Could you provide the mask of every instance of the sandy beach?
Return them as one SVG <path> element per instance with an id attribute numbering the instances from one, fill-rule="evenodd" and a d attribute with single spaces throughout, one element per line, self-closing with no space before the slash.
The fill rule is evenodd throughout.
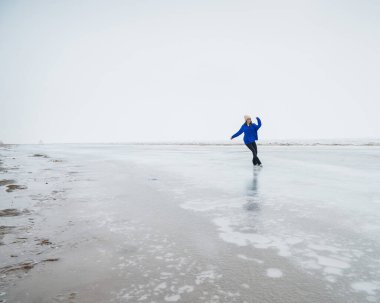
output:
<path id="1" fill-rule="evenodd" d="M 59 145 L 5 145 L 0 148 L 0 302 L 273 302 L 286 303 L 303 302 L 380 302 L 380 146 L 258 146 L 264 168 L 252 168 L 248 149 L 240 145 L 223 146 L 171 145 L 63 144 Z"/>

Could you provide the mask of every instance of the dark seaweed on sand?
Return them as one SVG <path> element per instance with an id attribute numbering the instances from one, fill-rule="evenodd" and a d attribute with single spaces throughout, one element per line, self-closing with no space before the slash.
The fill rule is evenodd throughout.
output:
<path id="1" fill-rule="evenodd" d="M 6 186 L 7 187 L 6 191 L 9 192 L 11 192 L 15 190 L 20 190 L 27 189 L 27 187 L 23 185 L 11 184 Z"/>

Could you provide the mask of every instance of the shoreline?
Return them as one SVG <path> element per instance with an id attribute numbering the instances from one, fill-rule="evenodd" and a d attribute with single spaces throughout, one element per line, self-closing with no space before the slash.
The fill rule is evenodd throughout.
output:
<path id="1" fill-rule="evenodd" d="M 245 144 L 240 142 L 234 143 L 209 143 L 175 142 L 171 143 L 159 142 L 125 142 L 127 143 L 119 142 L 115 143 L 111 142 L 106 143 L 98 142 L 91 143 L 30 143 L 18 143 L 4 144 L 0 146 L 1 147 L 9 147 L 21 145 L 21 146 L 25 145 L 38 146 L 61 145 L 79 145 L 77 146 L 86 145 L 138 145 L 171 146 L 244 146 Z M 261 146 L 283 146 L 316 147 L 320 146 L 335 147 L 333 146 L 340 147 L 380 147 L 380 142 L 354 143 L 324 143 L 316 142 L 312 143 L 282 142 L 269 142 L 257 141 L 257 144 Z"/>

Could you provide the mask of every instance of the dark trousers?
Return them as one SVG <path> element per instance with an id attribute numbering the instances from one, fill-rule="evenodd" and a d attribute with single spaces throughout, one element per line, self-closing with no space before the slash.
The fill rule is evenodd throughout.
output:
<path id="1" fill-rule="evenodd" d="M 257 147 L 256 142 L 253 142 L 245 145 L 252 151 L 253 155 L 253 160 L 252 158 L 253 165 L 261 165 L 261 162 L 257 155 Z"/>

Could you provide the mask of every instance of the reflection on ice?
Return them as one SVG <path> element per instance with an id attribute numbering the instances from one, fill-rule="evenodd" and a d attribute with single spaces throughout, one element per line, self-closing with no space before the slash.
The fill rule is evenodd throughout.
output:
<path id="1" fill-rule="evenodd" d="M 260 201 L 258 185 L 258 180 L 259 176 L 258 176 L 261 170 L 261 168 L 254 168 L 252 181 L 249 181 L 247 188 L 247 202 L 244 206 L 247 211 L 256 211 L 256 212 L 260 210 Z"/>

